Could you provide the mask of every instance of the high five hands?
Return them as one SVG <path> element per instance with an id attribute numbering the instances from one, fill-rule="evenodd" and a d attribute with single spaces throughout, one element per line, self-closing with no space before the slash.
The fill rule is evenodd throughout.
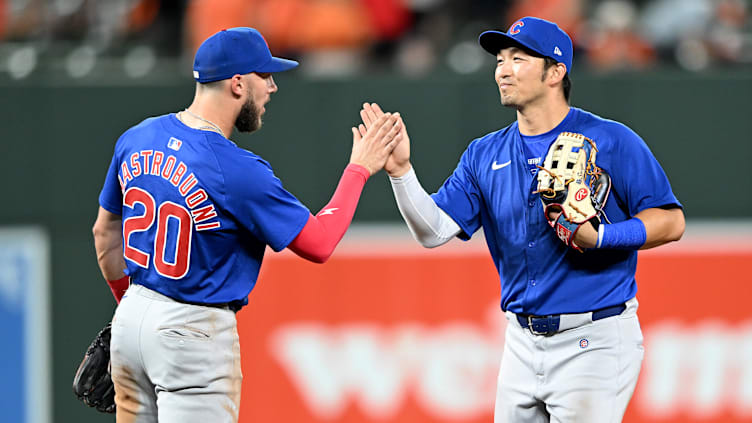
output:
<path id="1" fill-rule="evenodd" d="M 399 114 L 383 113 L 369 122 L 368 129 L 361 124 L 356 128 L 351 128 L 353 135 L 353 145 L 350 162 L 364 167 L 373 175 L 383 168 L 393 150 L 401 144 L 403 128 Z"/>
<path id="2" fill-rule="evenodd" d="M 410 146 L 409 137 L 403 120 L 399 113 L 391 115 L 397 117 L 401 136 L 399 143 L 395 145 L 389 156 L 386 160 L 383 166 L 387 173 L 393 177 L 401 177 L 411 169 L 410 159 Z M 365 136 L 372 128 L 376 128 L 383 117 L 391 114 L 384 113 L 378 104 L 374 103 L 364 103 L 360 113 L 361 118 L 363 123 L 358 126 L 358 130 L 361 136 Z"/>

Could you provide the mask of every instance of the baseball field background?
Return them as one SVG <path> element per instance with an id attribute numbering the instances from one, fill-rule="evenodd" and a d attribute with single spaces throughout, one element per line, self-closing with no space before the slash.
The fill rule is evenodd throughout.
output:
<path id="1" fill-rule="evenodd" d="M 397 423 L 491 423 L 496 380 L 506 322 L 499 310 L 499 281 L 480 233 L 467 243 L 455 240 L 437 250 L 422 249 L 410 236 L 397 211 L 386 176 L 379 173 L 367 183 L 351 229 L 328 263 L 315 266 L 287 252 L 268 254 L 249 305 L 238 314 L 243 360 L 242 422 Z M 680 243 L 640 253 L 638 268 L 638 299 L 646 352 L 639 383 L 624 422 L 731 423 L 752 421 L 752 194 L 752 67 L 748 64 L 720 65 L 693 72 L 660 62 L 646 69 L 607 71 L 575 64 L 571 104 L 628 124 L 643 137 L 666 171 L 687 216 L 687 233 Z M 77 402 L 71 391 L 72 377 L 89 342 L 110 318 L 116 305 L 97 267 L 91 232 L 98 205 L 97 198 L 117 137 L 145 117 L 183 110 L 193 97 L 189 58 L 158 61 L 150 72 L 136 79 L 102 61 L 89 75 L 78 77 L 40 55 L 38 69 L 22 77 L 13 74 L 9 59 L 24 39 L 0 38 L 0 282 L 0 326 L 7 339 L 0 348 L 0 423 L 30 423 L 115 421 Z M 350 155 L 350 127 L 358 122 L 361 102 L 378 101 L 385 109 L 401 111 L 410 132 L 413 164 L 425 188 L 433 193 L 450 173 L 470 140 L 512 123 L 515 114 L 500 107 L 491 60 L 474 72 L 458 73 L 441 64 L 421 75 L 408 75 L 383 67 L 344 74 L 314 75 L 301 70 L 312 63 L 300 54 L 301 69 L 275 76 L 279 89 L 267 106 L 264 127 L 257 133 L 232 138 L 269 161 L 286 187 L 314 212 L 326 204 Z"/>

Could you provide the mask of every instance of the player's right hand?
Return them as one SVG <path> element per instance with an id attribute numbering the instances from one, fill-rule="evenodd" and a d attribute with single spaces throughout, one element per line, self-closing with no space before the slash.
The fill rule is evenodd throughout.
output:
<path id="1" fill-rule="evenodd" d="M 367 169 L 371 176 L 383 168 L 390 155 L 396 146 L 399 145 L 402 138 L 401 132 L 402 126 L 399 114 L 386 113 L 374 120 L 373 124 L 368 128 L 363 127 L 361 124 L 359 128 L 352 127 L 353 139 L 353 145 L 350 163 L 357 164 Z"/>
<path id="2" fill-rule="evenodd" d="M 410 157 L 410 140 L 404 122 L 400 115 L 399 119 L 402 127 L 401 131 L 402 139 L 392 152 L 385 164 L 384 168 L 389 175 L 394 177 L 398 177 L 402 176 L 410 170 L 411 166 L 409 159 Z M 363 103 L 363 109 L 359 112 L 364 125 L 359 126 L 363 127 L 360 132 L 369 127 L 381 116 L 385 114 L 377 103 Z"/>

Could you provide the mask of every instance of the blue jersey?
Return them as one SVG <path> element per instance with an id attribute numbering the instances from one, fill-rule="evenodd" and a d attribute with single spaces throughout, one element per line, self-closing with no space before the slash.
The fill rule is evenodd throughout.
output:
<path id="1" fill-rule="evenodd" d="M 256 155 L 241 148 L 217 133 L 190 128 L 172 114 L 148 119 L 125 132 L 118 141 L 99 200 L 104 209 L 122 216 L 124 256 L 132 282 L 143 285 L 179 301 L 214 304 L 227 303 L 244 304 L 257 279 L 266 245 L 277 251 L 284 249 L 299 233 L 308 220 L 309 210 L 284 189 L 268 163 Z"/>
<path id="2" fill-rule="evenodd" d="M 572 107 L 565 119 L 549 133 L 527 138 L 529 145 L 525 145 L 516 122 L 503 129 L 473 141 L 464 153 L 455 171 L 432 198 L 463 229 L 460 238 L 467 239 L 481 227 L 501 280 L 501 308 L 512 312 L 539 315 L 586 312 L 623 303 L 636 295 L 635 275 L 638 252 L 622 250 L 591 250 L 581 253 L 565 246 L 557 237 L 545 219 L 539 195 L 533 193 L 537 188 L 536 172 L 531 173 L 528 154 L 534 150 L 544 157 L 548 145 L 562 132 L 580 133 L 595 141 L 598 149 L 597 162 L 612 177 L 612 191 L 605 208 L 606 215 L 614 223 L 626 220 L 645 209 L 659 207 L 682 207 L 673 193 L 666 175 L 644 141 L 627 126 Z M 540 148 L 541 140 L 546 140 L 546 148 Z"/>

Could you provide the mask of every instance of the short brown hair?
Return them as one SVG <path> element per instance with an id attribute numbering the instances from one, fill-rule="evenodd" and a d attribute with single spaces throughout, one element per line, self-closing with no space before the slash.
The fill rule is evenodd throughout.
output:
<path id="1" fill-rule="evenodd" d="M 571 81 L 569 77 L 569 72 L 567 72 L 564 77 L 562 81 L 562 86 L 565 99 L 569 104 L 570 93 L 571 89 Z M 554 66 L 559 62 L 549 57 L 544 57 L 544 75 L 550 67 Z"/>

